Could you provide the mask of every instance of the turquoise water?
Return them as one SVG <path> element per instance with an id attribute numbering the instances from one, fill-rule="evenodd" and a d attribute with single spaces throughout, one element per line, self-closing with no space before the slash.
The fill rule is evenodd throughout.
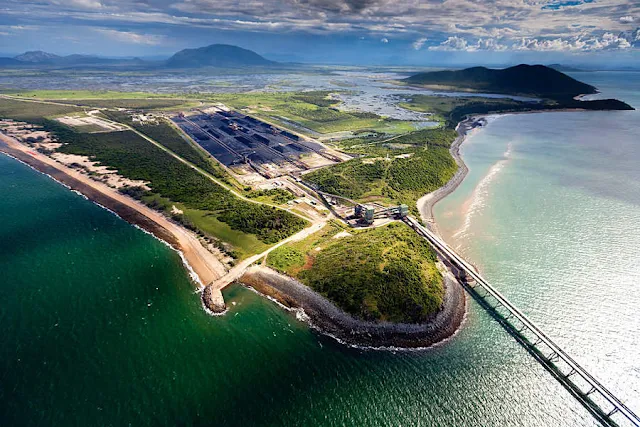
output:
<path id="1" fill-rule="evenodd" d="M 475 132 L 463 146 L 462 154 L 470 169 L 469 177 L 454 194 L 436 207 L 436 216 L 445 238 L 475 263 L 486 276 L 584 366 L 636 410 L 640 410 L 640 359 L 637 354 L 640 337 L 640 317 L 636 308 L 640 305 L 640 157 L 640 111 L 623 112 L 579 112 L 514 115 L 490 119 L 487 128 Z M 583 73 L 575 76 L 599 87 L 603 92 L 597 97 L 618 97 L 640 109 L 640 75 L 636 73 L 612 73 Z"/>
<path id="2" fill-rule="evenodd" d="M 316 333 L 274 304 L 239 286 L 230 287 L 225 295 L 231 311 L 221 318 L 206 315 L 178 255 L 160 242 L 26 166 L 0 154 L 0 425 L 94 426 L 115 425 L 263 425 L 564 426 L 595 425 L 589 414 L 487 315 L 472 301 L 463 329 L 446 344 L 425 351 L 385 352 L 348 349 Z M 452 237 L 464 220 L 465 187 L 472 190 L 507 149 L 488 134 L 515 131 L 510 157 L 496 179 L 486 185 L 488 199 L 471 218 L 469 229 L 452 239 L 482 270 L 484 274 L 610 386 L 625 397 L 637 398 L 639 365 L 636 360 L 638 329 L 635 262 L 640 206 L 634 200 L 633 179 L 626 178 L 621 192 L 607 195 L 612 186 L 586 188 L 585 177 L 599 184 L 608 177 L 632 174 L 636 146 L 614 144 L 611 136 L 588 146 L 584 156 L 575 156 L 575 135 L 569 132 L 539 149 L 527 135 L 525 121 L 545 115 L 519 116 L 516 127 L 501 129 L 502 118 L 472 138 L 464 152 L 472 172 L 457 194 L 437 209 L 447 234 Z M 556 269 L 557 261 L 569 257 L 590 263 L 587 271 Z M 570 127 L 582 112 L 564 119 L 551 117 L 542 122 L 544 129 Z M 591 235 L 581 235 L 582 225 L 561 229 L 565 218 L 578 225 L 586 217 Z M 606 250 L 618 247 L 629 251 L 622 261 Z M 628 119 L 611 116 L 611 123 L 621 127 Z M 547 208 L 534 209 L 534 200 L 546 200 Z M 597 122 L 590 116 L 585 125 Z"/>

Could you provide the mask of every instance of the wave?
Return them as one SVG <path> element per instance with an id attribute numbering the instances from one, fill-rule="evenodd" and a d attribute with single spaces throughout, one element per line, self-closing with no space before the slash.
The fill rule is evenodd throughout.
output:
<path id="1" fill-rule="evenodd" d="M 494 164 L 491 167 L 487 173 L 479 182 L 473 192 L 468 203 L 463 224 L 458 231 L 455 232 L 452 237 L 458 239 L 466 235 L 470 228 L 473 217 L 478 213 L 486 206 L 485 202 L 489 195 L 490 186 L 501 171 L 510 159 L 512 152 L 512 143 L 510 142 L 507 147 L 507 150 L 503 153 L 503 157 Z"/>

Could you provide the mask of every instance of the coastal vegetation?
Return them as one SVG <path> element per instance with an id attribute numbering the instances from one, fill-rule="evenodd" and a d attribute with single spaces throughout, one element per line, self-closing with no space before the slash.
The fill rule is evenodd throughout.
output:
<path id="1" fill-rule="evenodd" d="M 361 152 L 365 156 L 315 171 L 305 176 L 305 180 L 313 183 L 325 192 L 351 198 L 360 201 L 376 201 L 396 204 L 403 203 L 407 204 L 413 209 L 418 198 L 427 193 L 433 191 L 446 183 L 455 173 L 457 167 L 448 150 L 457 135 L 454 130 L 442 128 L 420 130 L 391 139 L 374 138 L 370 141 L 360 138 L 357 144 L 345 143 L 345 152 Z"/>
<path id="2" fill-rule="evenodd" d="M 23 121 L 38 125 L 55 136 L 63 145 L 56 150 L 62 153 L 86 156 L 102 165 L 118 171 L 119 175 L 131 180 L 145 182 L 149 190 L 142 187 L 125 187 L 121 191 L 144 202 L 154 208 L 165 212 L 179 222 L 216 241 L 229 243 L 227 252 L 238 258 L 247 256 L 303 229 L 306 224 L 305 220 L 287 211 L 273 207 L 240 199 L 204 175 L 157 147 L 134 132 L 128 131 L 97 133 L 80 133 L 50 118 L 79 111 L 76 107 L 52 104 L 3 99 L 0 103 L 0 117 Z M 165 123 L 157 123 L 148 127 L 140 125 L 144 134 L 157 138 L 161 144 L 215 176 L 226 178 L 220 168 Z M 266 195 L 284 198 L 283 193 Z"/>
<path id="3" fill-rule="evenodd" d="M 400 105 L 405 108 L 416 111 L 434 114 L 436 118 L 442 121 L 445 126 L 452 129 L 468 116 L 484 114 L 489 114 L 569 109 L 602 110 L 627 110 L 633 108 L 622 101 L 611 99 L 584 101 L 569 99 L 554 100 L 550 99 L 543 99 L 536 101 L 523 101 L 506 98 L 464 97 L 449 97 L 433 95 L 413 95 Z"/>
<path id="4" fill-rule="evenodd" d="M 136 134 L 129 131 L 98 134 L 78 134 L 60 125 L 50 123 L 49 130 L 53 130 L 59 140 L 65 143 L 58 151 L 72 154 L 85 155 L 105 165 L 117 169 L 118 173 L 130 179 L 148 182 L 151 192 L 192 209 L 208 212 L 235 230 L 256 235 L 258 239 L 268 244 L 276 242 L 304 228 L 305 221 L 285 211 L 263 205 L 250 203 L 239 199 L 213 181 L 156 147 Z"/>
<path id="5" fill-rule="evenodd" d="M 77 107 L 52 104 L 28 102 L 6 98 L 0 99 L 0 118 L 17 120 L 27 122 L 34 124 L 44 124 L 45 118 L 79 112 L 83 110 Z"/>
<path id="6" fill-rule="evenodd" d="M 343 310 L 363 320 L 417 323 L 424 321 L 430 315 L 438 311 L 442 304 L 444 293 L 441 275 L 435 266 L 436 256 L 427 242 L 402 223 L 396 223 L 370 230 L 346 232 L 338 223 L 331 223 L 322 230 L 302 241 L 281 246 L 270 253 L 267 259 L 268 265 L 299 280 L 330 300 Z"/>

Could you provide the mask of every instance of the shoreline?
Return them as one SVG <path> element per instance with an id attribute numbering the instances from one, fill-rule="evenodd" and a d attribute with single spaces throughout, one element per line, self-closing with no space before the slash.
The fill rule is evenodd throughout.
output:
<path id="1" fill-rule="evenodd" d="M 382 322 L 369 322 L 355 318 L 339 308 L 330 301 L 297 280 L 262 265 L 254 265 L 245 272 L 238 282 L 275 301 L 286 309 L 302 314 L 302 320 L 307 322 L 311 328 L 322 334 L 333 338 L 342 344 L 352 347 L 383 350 L 425 349 L 443 342 L 452 337 L 459 329 L 466 316 L 466 297 L 464 289 L 447 269 L 443 276 L 445 295 L 442 307 L 438 312 L 431 315 L 427 321 L 419 324 L 413 324 Z"/>
<path id="2" fill-rule="evenodd" d="M 459 123 L 455 128 L 458 133 L 457 137 L 450 147 L 449 151 L 458 167 L 457 171 L 451 179 L 443 186 L 434 191 L 423 196 L 416 203 L 422 222 L 432 231 L 438 235 L 440 235 L 434 216 L 433 211 L 434 206 L 440 201 L 455 191 L 463 181 L 467 175 L 469 170 L 466 164 L 460 154 L 460 149 L 467 137 L 470 131 L 486 125 L 486 117 L 494 115 L 479 115 L 470 117 Z"/>
<path id="3" fill-rule="evenodd" d="M 226 270 L 221 262 L 201 245 L 197 238 L 177 224 L 172 222 L 162 214 L 123 194 L 112 188 L 58 162 L 34 150 L 11 137 L 0 132 L 0 152 L 51 178 L 55 181 L 86 198 L 97 205 L 111 212 L 128 223 L 152 235 L 178 253 L 190 278 L 197 283 L 200 289 L 225 274 Z"/>

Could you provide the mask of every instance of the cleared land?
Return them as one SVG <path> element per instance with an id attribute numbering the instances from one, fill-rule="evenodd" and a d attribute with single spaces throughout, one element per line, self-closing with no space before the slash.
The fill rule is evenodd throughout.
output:
<path id="1" fill-rule="evenodd" d="M 427 242 L 402 223 L 394 223 L 384 227 L 361 231 L 350 230 L 346 232 L 338 223 L 332 223 L 303 241 L 286 244 L 272 251 L 267 258 L 267 263 L 273 268 L 296 278 L 333 302 L 343 310 L 363 320 L 419 323 L 438 310 L 442 305 L 444 294 L 442 277 L 435 265 L 436 255 Z"/>

